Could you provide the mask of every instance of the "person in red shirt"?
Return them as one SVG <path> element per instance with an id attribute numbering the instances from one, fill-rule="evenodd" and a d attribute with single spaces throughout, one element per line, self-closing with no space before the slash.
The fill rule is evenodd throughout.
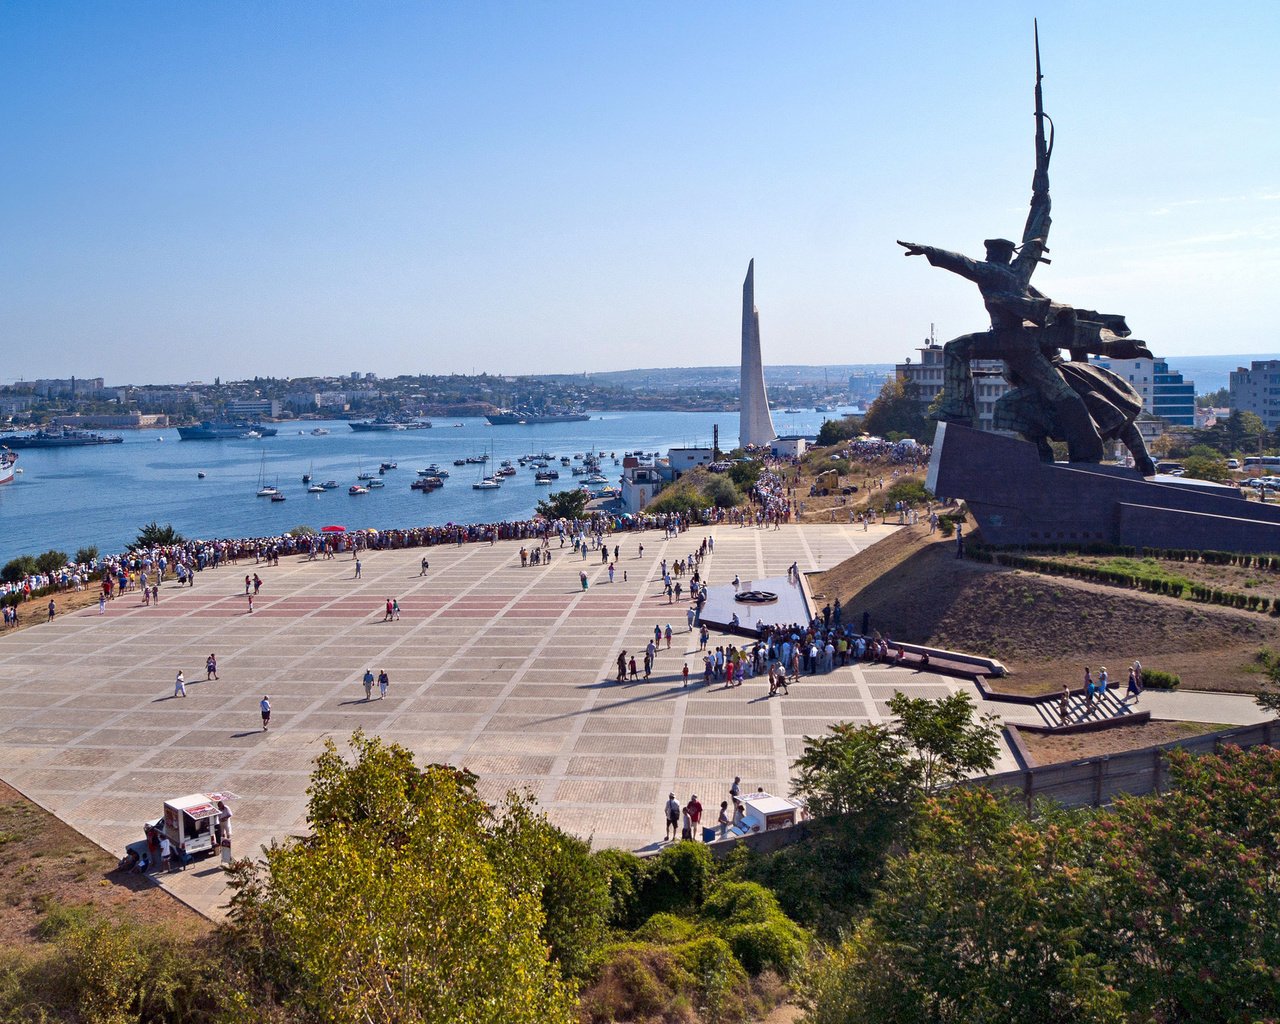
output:
<path id="1" fill-rule="evenodd" d="M 692 836 L 695 841 L 700 841 L 700 822 L 703 809 L 702 805 L 698 800 L 696 794 L 693 794 L 685 809 L 688 814 L 690 821 Z"/>

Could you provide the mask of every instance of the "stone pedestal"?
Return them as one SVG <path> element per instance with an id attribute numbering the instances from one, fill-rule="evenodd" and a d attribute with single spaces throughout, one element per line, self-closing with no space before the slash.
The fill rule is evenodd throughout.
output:
<path id="1" fill-rule="evenodd" d="M 987 543 L 999 546 L 1103 543 L 1128 546 L 1263 553 L 1280 552 L 1280 506 L 1247 501 L 1238 487 L 1161 475 L 1144 479 L 1134 470 L 1116 466 L 1041 462 L 1034 446 L 1018 439 L 977 431 L 951 422 L 937 426 L 926 486 L 940 497 L 965 499 Z"/>

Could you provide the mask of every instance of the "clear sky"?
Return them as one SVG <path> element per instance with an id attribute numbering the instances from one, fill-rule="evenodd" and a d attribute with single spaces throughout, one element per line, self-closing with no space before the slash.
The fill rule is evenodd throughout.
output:
<path id="1" fill-rule="evenodd" d="M 914 3 L 304 2 L 0 2 L 0 334 L 4 355 L 0 378 L 102 374 L 114 383 L 337 372 L 560 372 L 737 361 L 741 279 L 754 256 L 765 363 L 886 362 L 908 355 L 935 322 L 940 339 L 986 326 L 975 287 L 897 249 L 896 237 L 980 254 L 983 237 L 1020 237 L 1032 172 L 1032 16 L 1039 15 L 1047 111 L 1055 118 L 1053 262 L 1035 280 L 1054 299 L 1127 315 L 1134 333 L 1162 355 L 1275 350 L 1280 251 L 1280 3 Z"/>

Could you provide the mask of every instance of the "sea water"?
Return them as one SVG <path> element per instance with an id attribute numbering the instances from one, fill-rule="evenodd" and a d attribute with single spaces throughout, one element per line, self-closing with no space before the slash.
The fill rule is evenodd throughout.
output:
<path id="1" fill-rule="evenodd" d="M 0 488 L 0 565 L 19 554 L 36 554 L 52 548 L 72 553 L 89 544 L 106 553 L 122 551 L 146 523 L 170 524 L 186 538 L 274 536 L 296 527 L 396 528 L 529 518 L 537 501 L 551 492 L 576 488 L 582 481 L 556 462 L 561 477 L 549 486 L 534 484 L 534 471 L 515 462 L 520 456 L 545 451 L 557 457 L 605 451 L 600 470 L 616 487 L 624 451 L 665 452 L 672 446 L 711 446 L 713 425 L 719 424 L 722 450 L 737 445 L 738 412 L 691 413 L 667 412 L 593 413 L 589 421 L 559 424 L 491 426 L 482 418 L 433 417 L 431 430 L 354 433 L 345 421 L 289 421 L 278 424 L 276 437 L 182 442 L 175 429 L 120 431 L 124 444 L 89 447 L 21 450 L 15 483 Z M 775 414 L 775 427 L 783 434 L 816 432 L 825 416 L 812 410 L 798 415 Z M 386 486 L 355 497 L 346 492 L 360 472 L 377 472 L 382 461 L 399 464 L 381 477 Z M 443 488 L 426 493 L 409 489 L 418 472 L 433 462 L 450 473 Z M 482 474 L 494 472 L 505 458 L 519 468 L 497 491 L 476 491 L 471 486 Z M 336 479 L 340 488 L 316 495 L 308 494 L 301 477 L 310 472 L 314 484 Z M 260 480 L 279 487 L 288 500 L 278 503 L 257 495 Z M 453 466 L 454 460 L 489 452 L 489 464 Z M 316 426 L 332 431 L 327 435 L 311 435 Z"/>

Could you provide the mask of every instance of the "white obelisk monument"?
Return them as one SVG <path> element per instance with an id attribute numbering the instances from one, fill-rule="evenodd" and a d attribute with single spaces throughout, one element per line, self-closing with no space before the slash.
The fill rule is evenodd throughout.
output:
<path id="1" fill-rule="evenodd" d="M 754 259 L 749 264 L 743 288 L 742 336 L 740 391 L 740 422 L 739 445 L 769 445 L 776 437 L 768 404 L 763 374 L 758 315 L 754 300 Z"/>

